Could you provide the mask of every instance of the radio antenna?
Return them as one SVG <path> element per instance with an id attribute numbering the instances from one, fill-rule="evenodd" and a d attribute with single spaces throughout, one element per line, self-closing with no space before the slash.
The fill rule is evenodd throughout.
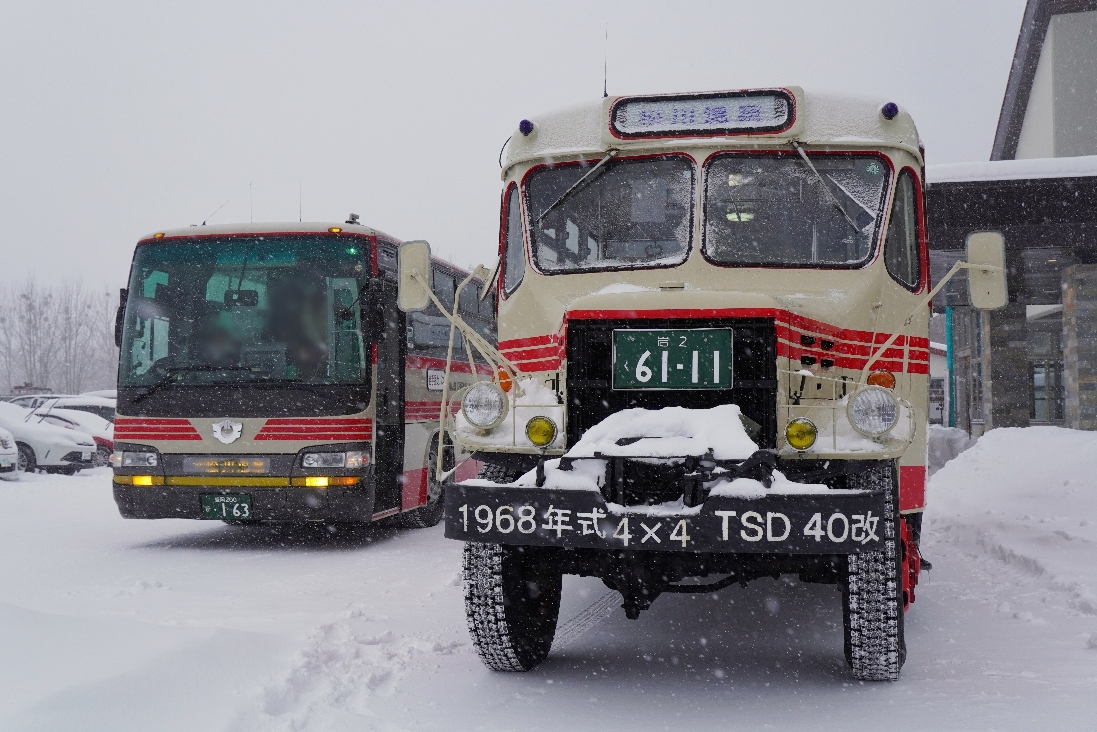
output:
<path id="1" fill-rule="evenodd" d="M 605 30 L 604 47 L 604 81 L 603 96 L 604 98 L 608 97 L 608 23 Z"/>
<path id="2" fill-rule="evenodd" d="M 207 221 L 213 218 L 213 216 L 223 208 L 231 199 L 227 200 L 212 213 L 203 220 L 201 225 L 205 226 Z"/>
<path id="3" fill-rule="evenodd" d="M 303 184 L 299 181 L 299 222 L 303 222 L 303 197 L 302 190 Z"/>
<path id="4" fill-rule="evenodd" d="M 253 195 L 252 190 L 252 183 L 249 183 L 249 215 L 250 223 L 254 223 Z"/>

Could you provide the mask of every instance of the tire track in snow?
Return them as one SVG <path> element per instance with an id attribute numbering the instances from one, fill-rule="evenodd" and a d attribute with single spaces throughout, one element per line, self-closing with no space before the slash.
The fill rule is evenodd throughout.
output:
<path id="1" fill-rule="evenodd" d="M 623 602 L 623 597 L 619 592 L 612 590 L 597 599 L 588 607 L 579 613 L 557 630 L 550 651 L 559 651 L 565 649 L 580 637 L 602 621 L 620 607 Z"/>

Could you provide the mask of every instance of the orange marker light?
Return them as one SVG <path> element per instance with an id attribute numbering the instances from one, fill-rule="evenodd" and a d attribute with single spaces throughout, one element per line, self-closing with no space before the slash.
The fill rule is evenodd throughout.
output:
<path id="1" fill-rule="evenodd" d="M 896 378 L 890 371 L 884 370 L 876 370 L 871 373 L 866 382 L 870 385 L 877 386 L 889 389 L 894 389 L 896 384 Z"/>
<path id="2" fill-rule="evenodd" d="M 154 238 L 158 238 L 156 239 L 162 238 L 165 236 L 164 232 L 158 232 L 154 234 Z"/>
<path id="3" fill-rule="evenodd" d="M 501 367 L 498 370 L 498 385 L 503 391 L 509 393 L 513 385 L 512 380 L 508 372 Z"/>
<path id="4" fill-rule="evenodd" d="M 339 233 L 342 231 L 341 227 L 330 227 L 327 232 L 334 233 Z"/>

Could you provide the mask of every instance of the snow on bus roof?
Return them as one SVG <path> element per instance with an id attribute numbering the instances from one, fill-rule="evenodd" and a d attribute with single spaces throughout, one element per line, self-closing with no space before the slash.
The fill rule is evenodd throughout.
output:
<path id="1" fill-rule="evenodd" d="M 796 122 L 790 130 L 776 133 L 699 135 L 686 137 L 622 139 L 613 136 L 609 128 L 609 110 L 617 100 L 633 96 L 613 96 L 600 100 L 530 116 L 534 130 L 527 136 L 516 128 L 506 147 L 502 175 L 516 163 L 570 156 L 598 155 L 611 147 L 621 149 L 676 149 L 705 146 L 749 147 L 786 145 L 788 140 L 795 139 L 807 145 L 831 145 L 839 147 L 900 147 L 919 157 L 920 138 L 911 116 L 900 106 L 898 115 L 890 121 L 883 117 L 881 109 L 890 99 L 831 93 L 808 93 L 797 87 L 784 87 L 796 99 Z"/>
<path id="2" fill-rule="evenodd" d="M 1074 157 L 1045 158 L 927 165 L 926 170 L 927 183 L 931 185 L 940 183 L 1009 180 L 1085 177 L 1097 176 L 1097 156 L 1078 156 Z"/>

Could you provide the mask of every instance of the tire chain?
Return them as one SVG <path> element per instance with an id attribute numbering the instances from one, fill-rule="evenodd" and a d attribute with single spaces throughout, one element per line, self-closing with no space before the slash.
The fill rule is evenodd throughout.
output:
<path id="1" fill-rule="evenodd" d="M 897 538 L 897 516 L 892 475 L 893 469 L 889 464 L 886 470 L 872 470 L 865 476 L 864 485 L 858 486 L 867 489 L 886 487 L 885 508 L 887 515 L 883 523 L 883 548 L 875 551 L 848 555 L 849 625 L 852 675 L 859 680 L 878 681 L 897 680 L 902 662 L 902 639 L 900 635 L 899 570 Z"/>

